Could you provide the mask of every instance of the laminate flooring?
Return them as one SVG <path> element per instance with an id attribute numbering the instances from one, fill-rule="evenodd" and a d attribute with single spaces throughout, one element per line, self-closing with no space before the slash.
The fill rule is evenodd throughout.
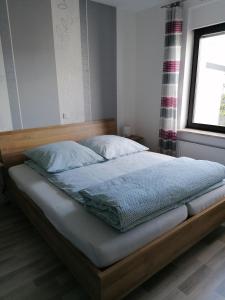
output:
<path id="1" fill-rule="evenodd" d="M 0 206 L 0 300 L 48 300 L 46 299 L 63 300 L 85 300 L 89 298 L 80 287 L 67 269 L 56 256 L 19 209 L 13 204 L 4 204 Z M 225 226 L 222 225 L 191 249 L 145 283 L 128 296 L 125 300 L 192 300 L 225 300 Z"/>

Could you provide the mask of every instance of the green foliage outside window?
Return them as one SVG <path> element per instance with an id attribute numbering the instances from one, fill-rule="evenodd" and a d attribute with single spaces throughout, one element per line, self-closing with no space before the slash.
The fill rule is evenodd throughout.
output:
<path id="1" fill-rule="evenodd" d="M 225 94 L 223 94 L 221 98 L 220 112 L 220 116 L 223 117 L 225 116 Z"/>

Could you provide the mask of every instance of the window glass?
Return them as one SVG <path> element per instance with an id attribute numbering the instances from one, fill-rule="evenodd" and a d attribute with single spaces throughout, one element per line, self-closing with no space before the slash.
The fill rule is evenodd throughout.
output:
<path id="1" fill-rule="evenodd" d="M 214 125 L 217 126 L 225 126 L 225 32 L 220 33 L 216 34 L 202 36 L 199 41 L 198 58 L 196 80 L 195 93 L 194 100 L 192 121 L 193 123 Z"/>

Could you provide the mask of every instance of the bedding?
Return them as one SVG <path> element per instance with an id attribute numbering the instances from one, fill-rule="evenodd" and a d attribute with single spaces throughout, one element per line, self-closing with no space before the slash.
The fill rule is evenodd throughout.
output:
<path id="1" fill-rule="evenodd" d="M 57 230 L 78 249 L 88 257 L 93 264 L 100 268 L 107 267 L 116 262 L 124 258 L 136 250 L 175 227 L 187 219 L 187 208 L 183 206 L 164 214 L 153 220 L 147 222 L 127 232 L 122 234 L 91 214 L 80 204 L 51 184 L 48 180 L 26 165 L 19 165 L 9 169 L 9 174 L 20 190 L 27 194 L 41 210 Z M 143 163 L 146 157 L 141 156 L 140 159 Z M 152 156 L 148 159 L 152 161 Z"/>
<path id="2" fill-rule="evenodd" d="M 196 197 L 222 185 L 225 177 L 225 166 L 214 162 L 197 160 L 183 157 L 175 159 L 169 162 L 159 164 L 153 167 L 143 169 L 139 171 L 124 175 L 91 187 L 80 192 L 84 199 L 85 205 L 89 211 L 96 215 L 115 228 L 123 232 L 128 230 L 140 224 L 156 217 L 170 210 L 188 202 Z"/>
<path id="3" fill-rule="evenodd" d="M 205 170 L 205 165 L 203 173 L 207 180 L 202 182 L 203 185 L 199 185 L 198 180 L 200 179 L 198 173 L 194 172 L 190 163 L 198 162 L 187 158 L 186 160 L 186 166 L 181 166 L 182 170 L 177 170 L 177 174 L 170 176 L 171 172 L 170 167 L 166 167 L 169 169 L 166 178 L 171 179 L 172 186 L 177 177 L 181 180 L 180 174 L 186 169 L 190 171 L 189 176 L 191 178 L 196 190 L 191 190 L 190 185 L 186 185 L 186 193 L 188 192 L 185 199 L 177 199 L 178 190 L 180 194 L 180 185 L 175 186 L 177 189 L 168 198 L 166 193 L 172 193 L 166 189 L 162 190 L 161 187 L 165 185 L 164 179 L 159 174 L 160 180 L 158 186 L 158 199 L 164 195 L 168 204 L 158 201 L 155 206 L 156 210 L 152 212 L 147 210 L 144 205 L 142 212 L 138 211 L 137 215 L 132 206 L 128 206 L 129 201 L 125 201 L 125 206 L 129 217 L 129 213 L 136 216 L 134 222 L 126 223 L 125 227 L 122 222 L 118 223 L 118 219 L 123 217 L 116 215 L 116 222 L 119 224 L 115 224 L 115 216 L 109 206 L 110 213 L 109 214 L 103 205 L 104 214 L 102 214 L 100 205 L 103 201 L 94 195 L 94 201 L 86 201 L 89 199 L 87 193 L 97 186 L 102 186 L 106 195 L 115 192 L 115 182 L 121 180 L 120 176 L 126 177 L 133 173 L 135 182 L 139 182 L 141 179 L 136 180 L 140 175 L 135 175 L 134 171 L 139 171 L 146 174 L 146 169 L 150 168 L 150 174 L 158 173 L 158 166 L 166 163 L 172 163 L 172 161 L 180 161 L 180 159 L 176 159 L 172 157 L 160 154 L 145 151 L 122 157 L 99 164 L 92 165 L 56 174 L 49 174 L 40 169 L 37 165 L 30 161 L 26 162 L 28 165 L 48 179 L 49 181 L 69 195 L 75 200 L 87 205 L 87 209 L 108 221 L 111 226 L 115 226 L 119 230 L 123 231 L 131 228 L 142 222 L 155 217 L 168 210 L 182 204 L 177 202 L 181 201 L 188 202 L 200 195 L 194 195 L 202 191 L 203 194 L 225 183 L 221 181 L 217 183 L 216 176 L 210 177 Z M 120 203 L 124 196 L 133 199 L 135 191 L 129 186 L 125 187 L 123 182 L 124 178 L 122 177 L 122 183 L 120 186 L 120 195 L 117 188 L 116 195 L 117 199 Z M 147 197 L 148 188 L 153 186 L 153 191 L 155 186 L 150 178 L 150 184 L 146 182 L 147 188 L 143 185 L 141 193 Z M 205 161 L 197 163 L 208 164 L 214 166 L 218 166 L 222 170 L 222 174 L 221 178 L 224 177 L 224 167 L 220 165 Z M 204 184 L 208 184 L 208 180 L 213 180 L 209 182 L 209 186 L 212 185 L 208 190 L 204 189 Z M 90 204 L 94 204 L 97 202 L 98 207 L 93 209 Z M 110 180 L 114 180 L 112 189 L 110 187 Z M 144 215 L 140 218 L 138 217 L 143 211 Z M 147 201 L 147 205 L 153 205 Z M 156 207 L 159 203 L 162 207 Z M 84 194 L 88 198 L 84 199 Z M 170 201 L 176 201 L 171 204 Z M 157 182 L 157 178 L 153 179 Z M 120 208 L 118 205 L 118 213 Z M 144 214 L 148 211 L 148 215 Z M 148 173 L 147 178 L 150 177 Z M 84 191 L 80 193 L 83 189 Z"/>
<path id="4" fill-rule="evenodd" d="M 46 172 L 41 168 L 31 161 L 27 161 L 26 164 L 33 169 L 46 178 L 53 184 L 76 200 L 82 203 L 85 201 L 79 191 L 104 182 L 110 180 L 119 176 L 134 172 L 143 169 L 147 167 L 151 167 L 162 162 L 173 160 L 175 158 L 168 156 L 151 152 L 143 151 L 145 152 L 136 153 L 131 155 L 120 157 L 114 160 L 105 161 L 104 163 L 94 164 L 60 173 L 52 174 Z"/>
<path id="5" fill-rule="evenodd" d="M 87 165 L 92 164 L 98 163 L 104 161 L 102 157 L 90 149 L 77 143 L 73 141 L 64 141 L 60 142 L 54 143 L 38 147 L 25 151 L 25 155 L 33 161 L 40 167 L 47 172 L 52 173 L 62 172 L 70 169 L 77 168 Z"/>
<path id="6" fill-rule="evenodd" d="M 121 156 L 128 155 L 130 154 L 139 152 L 149 150 L 148 148 L 132 140 L 120 136 L 112 135 L 104 135 L 100 136 L 96 136 L 82 141 L 80 143 L 85 146 L 88 147 L 103 157 L 108 160 L 117 158 Z"/>

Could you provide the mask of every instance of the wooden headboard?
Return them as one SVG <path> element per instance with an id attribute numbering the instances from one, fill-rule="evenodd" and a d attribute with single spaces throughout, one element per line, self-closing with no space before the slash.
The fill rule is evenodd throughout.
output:
<path id="1" fill-rule="evenodd" d="M 8 167 L 22 163 L 25 159 L 23 152 L 28 149 L 36 147 L 42 145 L 59 141 L 68 140 L 72 140 L 77 141 L 94 136 L 98 135 L 107 134 L 116 134 L 117 132 L 116 121 L 112 119 L 105 120 L 101 120 L 91 122 L 77 123 L 65 125 L 61 125 L 39 128 L 20 130 L 4 132 L 0 133 L 0 159 L 3 163 L 5 167 Z"/>

